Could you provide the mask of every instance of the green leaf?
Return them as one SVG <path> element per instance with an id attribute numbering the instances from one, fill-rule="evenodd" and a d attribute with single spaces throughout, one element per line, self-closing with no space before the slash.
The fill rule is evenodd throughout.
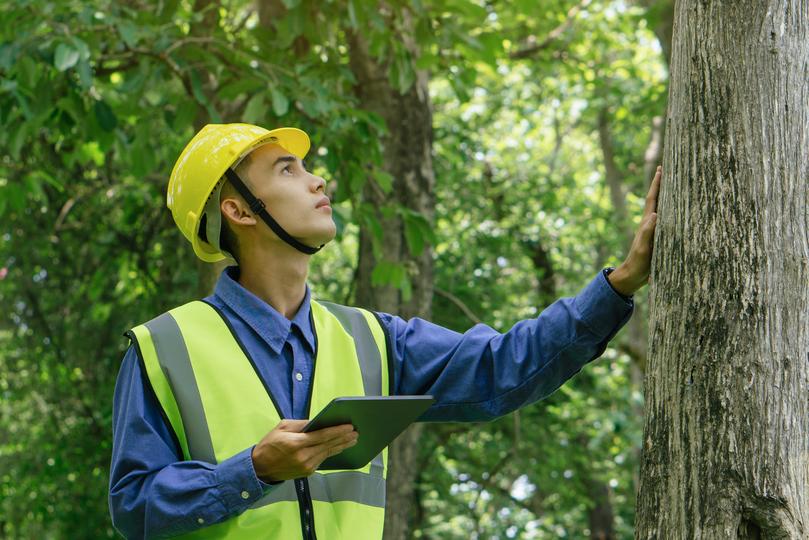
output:
<path id="1" fill-rule="evenodd" d="M 290 12 L 284 17 L 281 29 L 284 40 L 288 45 L 292 43 L 294 39 L 303 33 L 305 28 L 309 23 L 305 9 L 290 9 Z"/>
<path id="2" fill-rule="evenodd" d="M 63 72 L 75 65 L 79 59 L 79 52 L 73 48 L 63 43 L 57 46 L 54 57 L 54 65 L 58 70 Z"/>
<path id="3" fill-rule="evenodd" d="M 406 241 L 411 254 L 416 257 L 420 256 L 424 248 L 424 239 L 422 236 L 420 227 L 415 221 L 406 219 L 404 222 L 404 229 Z"/>
<path id="4" fill-rule="evenodd" d="M 429 52 L 423 52 L 416 61 L 415 66 L 419 69 L 428 70 L 435 67 L 439 65 L 439 57 Z"/>
<path id="5" fill-rule="evenodd" d="M 348 14 L 350 28 L 355 29 L 359 26 L 358 25 L 356 10 L 353 0 L 348 0 L 347 10 Z"/>
<path id="6" fill-rule="evenodd" d="M 393 185 L 393 177 L 388 173 L 380 169 L 375 170 L 374 178 L 377 183 L 384 193 L 390 193 L 392 189 Z"/>
<path id="7" fill-rule="evenodd" d="M 96 118 L 101 128 L 106 131 L 113 131 L 117 125 L 117 118 L 111 108 L 103 100 L 95 101 L 94 108 Z"/>
<path id="8" fill-rule="evenodd" d="M 479 42 L 483 45 L 484 49 L 481 53 L 481 58 L 486 62 L 493 66 L 497 66 L 497 59 L 503 52 L 503 40 L 501 35 L 499 32 L 478 35 Z"/>
<path id="9" fill-rule="evenodd" d="M 162 0 L 160 3 L 161 7 L 158 13 L 158 19 L 162 22 L 166 22 L 174 15 L 178 8 L 179 0 Z"/>
<path id="10" fill-rule="evenodd" d="M 80 84 L 85 90 L 90 88 L 92 85 L 92 71 L 89 62 L 86 60 L 82 59 L 78 64 L 77 72 L 79 76 L 79 80 Z"/>
<path id="11" fill-rule="evenodd" d="M 123 74 L 124 78 L 123 82 L 118 89 L 123 93 L 139 95 L 143 93 L 144 87 L 149 77 L 150 66 L 149 66 L 148 61 L 144 61 L 139 67 L 139 69 L 127 72 Z"/>
<path id="12" fill-rule="evenodd" d="M 410 299 L 412 295 L 412 285 L 407 274 L 406 268 L 403 264 L 390 261 L 382 260 L 374 268 L 371 278 L 371 285 L 378 286 L 391 285 L 401 290 L 403 297 L 406 301 Z"/>
<path id="13" fill-rule="evenodd" d="M 192 93 L 197 101 L 204 106 L 211 122 L 218 123 L 222 121 L 216 109 L 212 105 L 203 91 L 198 71 L 193 69 L 190 74 L 190 77 L 192 89 Z"/>
<path id="14" fill-rule="evenodd" d="M 9 183 L 2 189 L 0 199 L 5 199 L 8 208 L 9 208 L 13 211 L 21 211 L 26 207 L 27 193 L 23 187 L 15 183 Z"/>
<path id="15" fill-rule="evenodd" d="M 403 265 L 389 261 L 383 260 L 378 262 L 373 271 L 371 281 L 374 286 L 384 285 L 390 285 L 399 286 L 402 279 L 406 274 Z"/>
<path id="16" fill-rule="evenodd" d="M 190 78 L 192 89 L 192 93 L 196 100 L 202 105 L 207 106 L 208 104 L 208 100 L 202 89 L 201 82 L 197 70 L 192 70 L 190 74 Z"/>
<path id="17" fill-rule="evenodd" d="M 137 177 L 142 177 L 154 171 L 155 163 L 155 158 L 153 149 L 149 144 L 138 143 L 132 147 L 133 156 L 132 157 L 130 169 L 132 173 Z"/>
<path id="18" fill-rule="evenodd" d="M 409 278 L 405 275 L 399 285 L 399 287 L 402 292 L 402 300 L 405 302 L 409 302 L 412 297 L 412 284 Z"/>
<path id="19" fill-rule="evenodd" d="M 272 105 L 274 113 L 279 117 L 284 115 L 287 113 L 289 105 L 289 101 L 286 96 L 282 93 L 277 89 L 277 88 L 273 87 L 270 89 L 272 98 Z"/>
<path id="20" fill-rule="evenodd" d="M 372 272 L 371 281 L 372 285 L 376 286 L 383 285 L 389 283 L 390 277 L 392 272 L 390 263 L 386 261 L 381 261 L 377 263 Z"/>
<path id="21" fill-rule="evenodd" d="M 403 48 L 400 48 L 395 55 L 389 69 L 389 81 L 397 88 L 399 92 L 403 94 L 407 92 L 415 80 L 415 73 L 409 53 Z"/>
<path id="22" fill-rule="evenodd" d="M 10 148 L 10 152 L 13 158 L 16 160 L 20 158 L 21 150 L 28 134 L 29 128 L 31 127 L 31 123 L 24 123 L 11 135 Z"/>
<path id="23" fill-rule="evenodd" d="M 373 238 L 380 242 L 384 239 L 384 235 L 382 227 L 380 223 L 372 213 L 366 213 L 364 222 L 367 228 L 372 234 Z"/>
<path id="24" fill-rule="evenodd" d="M 10 70 L 14 62 L 15 52 L 16 54 L 15 47 L 11 44 L 2 44 L 0 47 L 0 69 L 6 71 Z"/>
<path id="25" fill-rule="evenodd" d="M 468 0 L 451 0 L 446 3 L 446 7 L 454 13 L 452 14 L 459 14 L 466 17 L 476 24 L 482 23 L 485 19 L 487 15 L 486 8 Z"/>
<path id="26" fill-rule="evenodd" d="M 30 55 L 22 55 L 17 57 L 15 68 L 18 74 L 15 78 L 20 84 L 20 86 L 29 90 L 33 90 L 36 86 L 42 72 L 40 65 L 35 62 Z"/>
<path id="27" fill-rule="evenodd" d="M 282 0 L 282 2 L 287 9 L 293 9 L 297 7 L 300 3 L 301 0 Z"/>
<path id="28" fill-rule="evenodd" d="M 336 237 L 338 240 L 342 238 L 346 226 L 350 221 L 349 217 L 345 216 L 346 211 L 339 207 L 335 206 L 332 217 L 336 227 Z"/>
<path id="29" fill-rule="evenodd" d="M 346 187 L 349 193 L 357 194 L 361 192 L 362 187 L 366 180 L 366 175 L 364 169 L 355 163 L 348 162 L 344 164 L 344 171 L 341 176 L 340 180 L 341 184 Z"/>
<path id="30" fill-rule="evenodd" d="M 172 122 L 172 126 L 175 131 L 182 131 L 189 127 L 192 123 L 197 112 L 197 105 L 195 101 L 185 99 L 177 107 L 176 113 Z"/>
<path id="31" fill-rule="evenodd" d="M 128 21 L 120 21 L 117 26 L 121 37 L 127 45 L 131 48 L 135 47 L 137 45 L 138 37 L 138 29 L 135 25 Z"/>
<path id="32" fill-rule="evenodd" d="M 253 96 L 248 102 L 243 113 L 242 118 L 244 122 L 254 124 L 259 123 L 266 118 L 268 107 L 263 94 L 260 93 Z"/>
<path id="33" fill-rule="evenodd" d="M 427 244 L 436 242 L 435 234 L 427 220 L 420 213 L 410 210 L 404 209 L 400 211 L 403 219 L 405 238 L 410 251 L 415 256 L 419 256 Z"/>
<path id="34" fill-rule="evenodd" d="M 244 78 L 229 83 L 221 87 L 217 92 L 218 98 L 225 100 L 232 100 L 241 95 L 241 94 L 257 92 L 263 90 L 263 87 L 259 81 L 253 78 Z"/>

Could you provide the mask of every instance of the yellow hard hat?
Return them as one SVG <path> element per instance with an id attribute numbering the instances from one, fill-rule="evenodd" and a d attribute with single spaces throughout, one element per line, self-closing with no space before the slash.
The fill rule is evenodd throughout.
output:
<path id="1" fill-rule="evenodd" d="M 233 166 L 254 149 L 264 144 L 272 143 L 277 144 L 300 159 L 304 158 L 310 147 L 309 136 L 301 129 L 286 127 L 269 130 L 250 124 L 234 123 L 230 124 L 208 124 L 199 131 L 182 151 L 173 168 L 167 190 L 167 204 L 178 227 L 186 238 L 190 241 L 197 256 L 206 262 L 215 262 L 226 258 L 219 248 L 200 238 L 199 227 L 208 201 L 228 168 Z M 218 205 L 214 211 L 218 212 Z"/>

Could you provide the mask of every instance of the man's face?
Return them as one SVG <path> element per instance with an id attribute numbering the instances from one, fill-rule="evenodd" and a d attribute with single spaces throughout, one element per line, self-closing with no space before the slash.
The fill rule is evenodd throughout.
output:
<path id="1" fill-rule="evenodd" d="M 302 161 L 278 145 L 268 144 L 258 148 L 251 153 L 246 173 L 242 173 L 243 179 L 255 196 L 264 202 L 269 213 L 289 234 L 306 244 L 315 247 L 322 245 L 333 239 L 336 233 L 336 227 L 332 217 L 332 209 L 325 193 L 326 183 L 324 179 L 305 170 Z M 259 227 L 260 232 L 277 237 L 268 227 Z M 256 220 L 261 221 L 257 215 Z"/>

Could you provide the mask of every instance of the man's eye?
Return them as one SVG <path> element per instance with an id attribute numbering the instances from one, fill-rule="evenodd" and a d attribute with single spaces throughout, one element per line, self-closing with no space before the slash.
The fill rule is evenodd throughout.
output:
<path id="1" fill-rule="evenodd" d="M 293 165 L 287 165 L 281 170 L 290 174 L 292 174 L 293 173 L 292 166 Z"/>

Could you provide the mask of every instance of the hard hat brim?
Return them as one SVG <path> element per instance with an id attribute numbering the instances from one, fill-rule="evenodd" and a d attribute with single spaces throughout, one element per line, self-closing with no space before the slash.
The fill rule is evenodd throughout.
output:
<path id="1" fill-rule="evenodd" d="M 300 159 L 304 159 L 310 148 L 310 140 L 307 134 L 300 129 L 288 127 L 273 129 L 263 136 L 259 138 L 243 152 L 243 156 L 255 149 L 266 144 L 273 143 L 277 144 Z"/>

